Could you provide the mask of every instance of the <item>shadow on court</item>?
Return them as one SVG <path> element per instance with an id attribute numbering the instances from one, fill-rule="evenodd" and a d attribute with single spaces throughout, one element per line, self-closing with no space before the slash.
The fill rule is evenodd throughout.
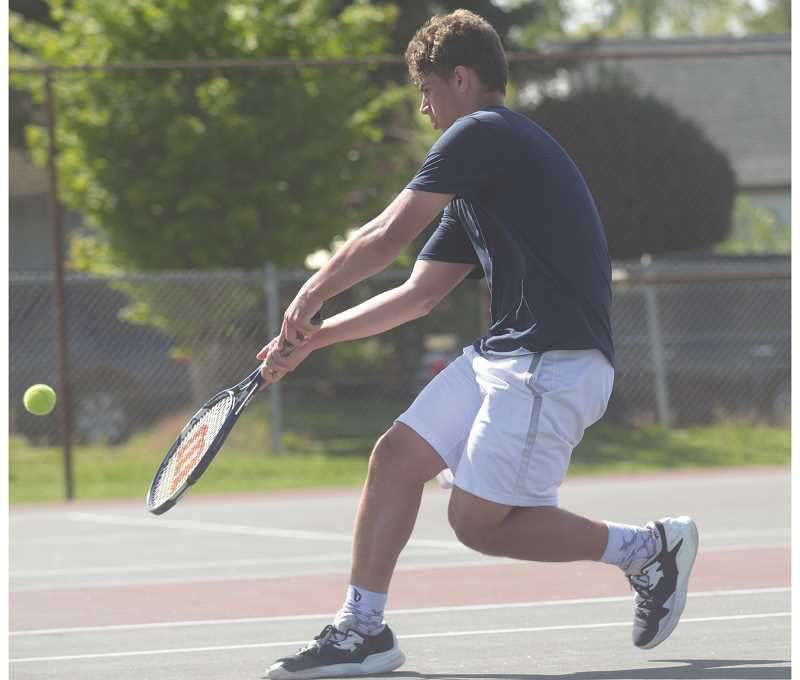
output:
<path id="1" fill-rule="evenodd" d="M 501 677 L 505 680 L 789 680 L 791 676 L 791 667 L 777 667 L 773 664 L 789 663 L 788 661 L 770 660 L 684 660 L 680 659 L 670 660 L 654 661 L 654 663 L 684 663 L 686 666 L 630 669 L 609 671 L 591 671 L 553 675 L 531 674 L 439 674 L 427 674 L 399 671 L 374 677 L 397 678 L 418 678 L 422 680 L 487 680 Z"/>

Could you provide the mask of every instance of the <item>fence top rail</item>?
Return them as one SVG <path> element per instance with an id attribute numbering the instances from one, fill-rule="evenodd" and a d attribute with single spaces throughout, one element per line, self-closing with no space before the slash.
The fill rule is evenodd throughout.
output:
<path id="1" fill-rule="evenodd" d="M 612 278 L 614 285 L 629 286 L 647 284 L 658 285 L 707 282 L 771 281 L 789 280 L 791 276 L 790 270 L 745 270 L 735 271 L 731 270 L 685 271 L 630 271 L 615 269 Z"/>
<path id="2" fill-rule="evenodd" d="M 404 65 L 404 58 L 399 55 L 375 55 L 366 57 L 329 59 L 323 58 L 304 58 L 270 57 L 247 59 L 229 58 L 213 59 L 164 60 L 121 63 L 61 65 L 51 64 L 22 64 L 9 67 L 10 73 L 26 73 L 48 75 L 55 73 L 72 72 L 170 70 L 289 68 L 332 68 L 344 66 L 357 66 Z M 594 44 L 581 48 L 577 48 L 566 51 L 516 52 L 510 51 L 506 53 L 509 63 L 522 63 L 548 61 L 690 59 L 731 57 L 792 55 L 790 46 L 764 47 L 746 47 L 731 45 L 677 50 L 673 48 L 636 50 L 597 51 Z"/>
<path id="3" fill-rule="evenodd" d="M 191 283 L 200 281 L 223 280 L 262 280 L 264 276 L 263 272 L 259 270 L 188 270 L 182 271 L 124 272 L 106 274 L 96 274 L 80 272 L 65 272 L 65 280 L 74 283 L 104 281 L 156 281 L 178 283 Z M 53 272 L 47 271 L 12 271 L 9 275 L 9 283 L 32 283 L 52 281 Z"/>
<path id="4" fill-rule="evenodd" d="M 771 266 L 717 267 L 710 265 L 702 268 L 676 267 L 659 269 L 617 266 L 612 270 L 612 280 L 615 285 L 665 284 L 703 282 L 752 281 L 785 280 L 792 278 L 789 263 L 778 262 Z M 127 272 L 104 275 L 70 272 L 65 273 L 65 280 L 72 283 L 104 281 L 121 281 L 138 282 L 153 281 L 179 283 L 188 283 L 213 280 L 263 281 L 265 274 L 264 270 L 212 270 L 206 271 L 188 270 L 180 271 Z M 17 284 L 51 282 L 54 272 L 40 271 L 10 271 L 9 282 Z M 313 272 L 308 269 L 277 269 L 279 279 L 284 282 L 304 282 Z M 379 280 L 404 280 L 410 273 L 410 269 L 388 269 L 372 278 Z"/>

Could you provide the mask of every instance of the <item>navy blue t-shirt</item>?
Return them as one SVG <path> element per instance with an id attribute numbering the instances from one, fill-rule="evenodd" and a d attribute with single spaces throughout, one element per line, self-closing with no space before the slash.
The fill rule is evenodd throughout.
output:
<path id="1" fill-rule="evenodd" d="M 418 257 L 425 260 L 476 264 L 484 271 L 491 293 L 491 324 L 487 334 L 474 343 L 479 352 L 545 351 L 560 349 L 598 349 L 614 364 L 610 317 L 611 291 L 611 265 L 603 226 L 590 191 L 573 161 L 557 142 L 530 119 L 501 106 L 486 108 L 458 119 L 436 142 L 407 189 L 454 195 L 435 230 Z"/>

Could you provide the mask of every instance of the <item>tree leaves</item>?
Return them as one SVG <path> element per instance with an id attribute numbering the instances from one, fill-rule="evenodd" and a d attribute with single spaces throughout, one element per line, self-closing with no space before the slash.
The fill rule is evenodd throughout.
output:
<path id="1" fill-rule="evenodd" d="M 310 251 L 363 220 L 406 179 L 416 161 L 399 142 L 382 138 L 379 119 L 394 102 L 385 98 L 378 114 L 375 109 L 382 87 L 368 67 L 333 68 L 116 70 L 56 74 L 60 182 L 64 202 L 94 223 L 120 263 L 135 269 L 260 267 L 268 259 L 282 265 L 299 265 Z M 266 3 L 255 0 L 210 0 L 201 6 L 182 0 L 140 0 L 113 4 L 100 0 L 77 0 L 56 8 L 60 21 L 58 32 L 12 15 L 12 35 L 34 60 L 58 65 L 254 57 L 334 58 L 382 54 L 390 39 L 395 8 L 356 3 L 334 18 L 325 0 Z M 35 157 L 43 161 L 46 136 L 34 125 L 27 136 Z M 25 76 L 14 80 L 41 100 L 42 76 Z M 373 186 L 375 195 L 361 191 L 362 201 L 352 202 L 354 191 Z M 402 107 L 405 127 L 412 127 L 412 116 Z"/>

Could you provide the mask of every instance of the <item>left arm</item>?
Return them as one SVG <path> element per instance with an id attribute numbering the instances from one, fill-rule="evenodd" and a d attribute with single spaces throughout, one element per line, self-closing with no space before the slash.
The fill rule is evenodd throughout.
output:
<path id="1" fill-rule="evenodd" d="M 321 328 L 308 342 L 298 347 L 289 355 L 285 357 L 278 351 L 280 335 L 258 352 L 257 358 L 266 362 L 262 374 L 267 384 L 278 381 L 288 372 L 293 370 L 313 351 L 333 344 L 377 335 L 427 314 L 467 276 L 474 267 L 471 263 L 466 264 L 418 260 L 408 280 L 400 286 L 377 295 L 354 307 L 323 321 Z"/>
<path id="2" fill-rule="evenodd" d="M 381 214 L 356 232 L 334 256 L 315 274 L 305 283 L 285 312 L 281 334 L 282 338 L 296 344 L 299 337 L 311 337 L 318 329 L 309 321 L 325 301 L 389 266 L 409 243 L 431 223 L 451 199 L 452 195 L 409 190 L 405 188 Z"/>

